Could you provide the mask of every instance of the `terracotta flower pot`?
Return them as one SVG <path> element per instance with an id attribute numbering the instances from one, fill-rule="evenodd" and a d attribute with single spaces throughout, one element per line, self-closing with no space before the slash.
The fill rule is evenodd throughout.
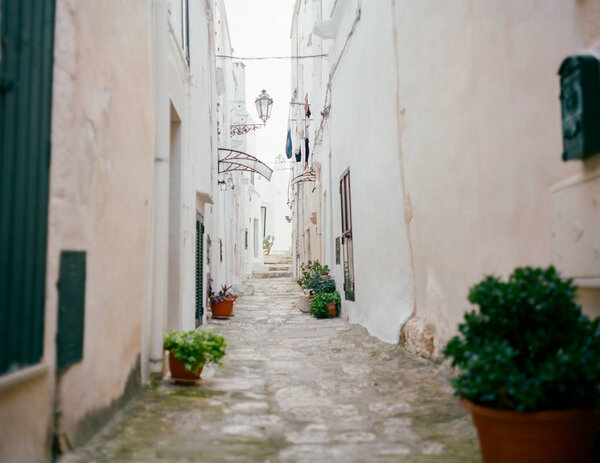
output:
<path id="1" fill-rule="evenodd" d="M 212 318 L 219 318 L 224 319 L 229 318 L 232 312 L 235 299 L 228 299 L 212 304 L 211 303 Z"/>
<path id="2" fill-rule="evenodd" d="M 169 353 L 169 368 L 171 373 L 171 377 L 177 382 L 187 383 L 191 383 L 196 382 L 199 378 L 202 371 L 203 367 L 195 374 L 186 370 L 185 367 L 185 363 L 174 356 L 170 350 Z"/>
<path id="3" fill-rule="evenodd" d="M 513 463 L 517 462 L 538 463 L 589 463 L 594 461 L 594 441 L 597 419 L 597 415 L 592 409 L 576 409 L 534 412 L 519 412 L 494 409 L 477 405 L 463 398 L 460 405 L 471 412 L 479 438 L 483 462 L 488 463 Z"/>
<path id="4" fill-rule="evenodd" d="M 337 313 L 337 304 L 334 302 L 327 304 L 328 310 L 328 314 L 332 317 L 336 317 Z"/>

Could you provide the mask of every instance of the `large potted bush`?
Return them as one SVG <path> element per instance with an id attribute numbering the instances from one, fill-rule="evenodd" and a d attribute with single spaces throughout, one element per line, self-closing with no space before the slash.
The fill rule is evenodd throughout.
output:
<path id="1" fill-rule="evenodd" d="M 322 266 L 318 260 L 313 261 L 309 260 L 306 264 L 301 264 L 301 270 L 302 276 L 296 281 L 302 289 L 306 290 L 312 294 L 314 294 L 314 288 L 323 278 L 329 274 L 329 269 L 328 265 Z"/>
<path id="2" fill-rule="evenodd" d="M 517 268 L 506 282 L 490 275 L 470 290 L 469 301 L 479 306 L 479 310 L 466 313 L 464 322 L 458 326 L 460 334 L 450 341 L 444 351 L 461 373 L 453 381 L 454 390 L 462 399 L 461 404 L 471 412 L 478 432 L 484 462 L 571 463 L 587 463 L 595 461 L 593 454 L 600 386 L 600 322 L 584 316 L 575 301 L 576 288 L 570 280 L 561 279 L 554 268 Z"/>
<path id="3" fill-rule="evenodd" d="M 212 317 L 215 318 L 225 319 L 230 317 L 233 310 L 235 300 L 236 300 L 235 296 L 230 291 L 232 286 L 223 285 L 217 294 L 212 289 L 212 280 L 209 280 L 208 291 L 208 295 L 211 306 Z"/>
<path id="4" fill-rule="evenodd" d="M 220 360 L 225 356 L 226 350 L 226 342 L 224 337 L 217 333 L 210 331 L 200 329 L 189 331 L 171 330 L 165 333 L 164 337 L 163 348 L 169 352 L 169 365 L 172 379 L 181 382 L 194 382 L 199 378 L 203 368 L 208 363 L 213 363 L 220 364 Z"/>

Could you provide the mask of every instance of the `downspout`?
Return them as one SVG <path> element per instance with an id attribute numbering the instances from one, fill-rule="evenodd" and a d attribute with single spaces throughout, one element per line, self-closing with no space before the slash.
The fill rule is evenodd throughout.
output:
<path id="1" fill-rule="evenodd" d="M 150 352 L 148 370 L 150 375 L 163 372 L 163 334 L 165 323 L 167 296 L 168 240 L 169 218 L 169 140 L 170 118 L 168 90 L 168 66 L 167 53 L 168 31 L 168 8 L 166 0 L 154 0 L 154 66 L 153 73 L 155 77 L 154 88 L 155 127 L 154 176 L 154 231 L 152 281 L 150 343 Z"/>

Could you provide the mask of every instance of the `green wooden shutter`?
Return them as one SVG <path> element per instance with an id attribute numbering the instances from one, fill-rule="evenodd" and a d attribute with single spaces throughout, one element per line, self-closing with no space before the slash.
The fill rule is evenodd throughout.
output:
<path id="1" fill-rule="evenodd" d="M 0 4 L 0 246 L 0 374 L 39 362 L 43 354 L 45 285 L 46 270 L 47 218 L 49 178 L 50 132 L 54 22 L 54 0 L 2 0 Z"/>
<path id="2" fill-rule="evenodd" d="M 196 220 L 196 326 L 202 325 L 202 319 L 204 311 L 203 304 L 203 247 L 204 225 L 200 220 Z"/>
<path id="3" fill-rule="evenodd" d="M 81 251 L 62 251 L 60 262 L 60 274 L 58 286 L 59 292 L 59 300 L 57 346 L 57 369 L 61 370 L 83 359 L 84 318 L 86 266 L 86 253 Z"/>

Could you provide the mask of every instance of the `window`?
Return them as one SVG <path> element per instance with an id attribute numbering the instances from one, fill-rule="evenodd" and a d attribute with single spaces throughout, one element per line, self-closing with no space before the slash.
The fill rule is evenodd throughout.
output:
<path id="1" fill-rule="evenodd" d="M 340 180 L 341 216 L 341 227 L 342 231 L 341 240 L 343 247 L 344 292 L 347 300 L 355 301 L 355 283 L 353 263 L 353 247 L 352 224 L 351 199 L 350 176 L 349 169 L 342 176 Z"/>
<path id="2" fill-rule="evenodd" d="M 244 237 L 244 244 L 246 251 L 248 248 L 248 230 L 246 227 Z"/>
<path id="3" fill-rule="evenodd" d="M 168 8 L 171 24 L 184 55 L 188 66 L 190 62 L 189 47 L 189 0 L 169 0 Z"/>

